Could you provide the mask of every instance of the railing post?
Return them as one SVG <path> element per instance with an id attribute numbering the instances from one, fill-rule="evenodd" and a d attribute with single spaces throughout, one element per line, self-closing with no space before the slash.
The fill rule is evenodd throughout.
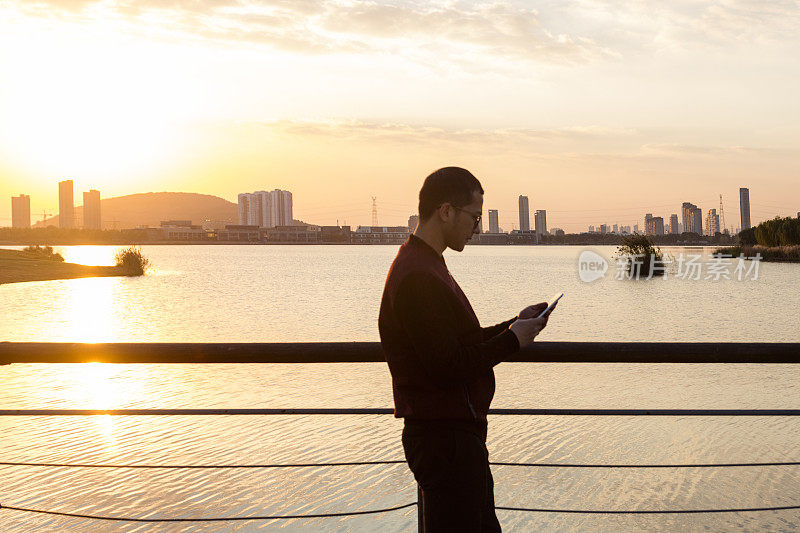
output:
<path id="1" fill-rule="evenodd" d="M 423 496 L 421 486 L 417 482 L 417 491 L 418 523 L 418 533 L 424 533 L 425 529 L 424 524 L 423 501 Z"/>

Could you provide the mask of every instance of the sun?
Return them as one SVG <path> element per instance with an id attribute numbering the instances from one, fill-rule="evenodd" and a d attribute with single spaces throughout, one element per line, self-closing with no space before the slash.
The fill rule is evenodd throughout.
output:
<path id="1" fill-rule="evenodd" d="M 12 154 L 17 163 L 39 175 L 100 177 L 104 180 L 135 175 L 167 164 L 173 155 L 180 152 L 182 144 L 181 126 L 193 118 L 192 113 L 200 106 L 196 98 L 201 92 L 194 80 L 188 79 L 177 54 L 164 49 L 167 45 L 117 36 L 107 28 L 96 32 L 63 25 L 44 28 L 31 21 L 15 24 L 13 32 L 0 38 L 0 45 L 15 52 L 0 57 L 3 86 L 0 90 L 0 141 L 5 152 Z"/>

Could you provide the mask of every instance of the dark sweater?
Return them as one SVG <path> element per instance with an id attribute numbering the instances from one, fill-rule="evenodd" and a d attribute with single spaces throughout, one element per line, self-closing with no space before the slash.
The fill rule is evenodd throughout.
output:
<path id="1" fill-rule="evenodd" d="M 519 349 L 518 339 L 508 328 L 513 319 L 490 327 L 482 328 L 468 300 L 447 269 L 444 259 L 422 239 L 412 235 L 401 247 L 388 273 L 380 309 L 379 328 L 382 346 L 392 377 L 396 417 L 411 420 L 445 420 L 484 424 L 495 389 L 494 366 Z"/>

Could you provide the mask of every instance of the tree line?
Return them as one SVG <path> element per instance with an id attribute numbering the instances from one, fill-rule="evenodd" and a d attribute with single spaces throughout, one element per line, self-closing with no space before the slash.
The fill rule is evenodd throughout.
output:
<path id="1" fill-rule="evenodd" d="M 766 247 L 770 247 L 800 245 L 800 217 L 796 218 L 786 217 L 777 217 L 773 219 L 765 221 L 754 227 L 744 230 L 739 233 L 739 239 L 741 244 L 746 245 L 761 245 Z"/>

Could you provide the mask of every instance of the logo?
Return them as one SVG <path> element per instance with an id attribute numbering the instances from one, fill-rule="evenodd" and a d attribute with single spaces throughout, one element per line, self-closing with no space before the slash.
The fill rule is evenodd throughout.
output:
<path id="1" fill-rule="evenodd" d="M 608 267 L 608 263 L 605 258 L 592 251 L 586 250 L 580 254 L 578 261 L 578 271 L 580 279 L 584 282 L 592 282 L 604 277 Z"/>

